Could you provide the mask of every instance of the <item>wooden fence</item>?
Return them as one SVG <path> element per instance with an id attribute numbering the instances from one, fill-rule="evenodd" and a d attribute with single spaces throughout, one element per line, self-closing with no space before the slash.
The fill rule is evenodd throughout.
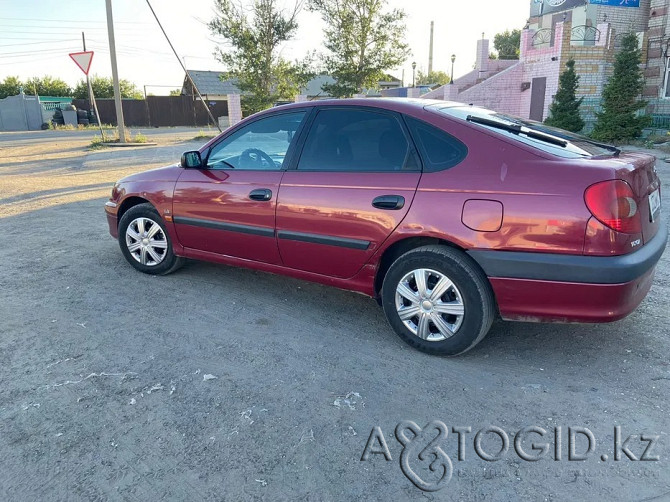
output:
<path id="1" fill-rule="evenodd" d="M 145 99 L 138 100 L 132 99 L 122 99 L 122 105 L 125 125 L 138 127 L 181 126 L 205 126 L 210 125 L 215 126 L 211 121 L 205 108 L 199 100 L 194 100 L 189 96 L 149 96 Z M 100 118 L 102 123 L 116 125 L 116 115 L 114 99 L 96 99 Z M 228 109 L 227 100 L 213 101 L 205 101 L 216 121 L 220 116 L 228 116 Z M 78 109 L 91 109 L 88 99 L 74 99 L 71 103 Z"/>

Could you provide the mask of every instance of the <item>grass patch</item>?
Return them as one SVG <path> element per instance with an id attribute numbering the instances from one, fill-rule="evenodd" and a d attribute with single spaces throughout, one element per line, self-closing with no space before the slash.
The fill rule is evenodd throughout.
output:
<path id="1" fill-rule="evenodd" d="M 198 134 L 192 139 L 195 141 L 200 141 L 212 139 L 212 138 L 216 137 L 216 134 L 208 133 L 206 133 L 202 130 L 200 130 Z"/>
<path id="2" fill-rule="evenodd" d="M 89 146 L 89 149 L 94 150 L 102 149 L 107 147 L 105 140 L 104 142 L 101 136 L 97 135 L 95 135 L 92 140 Z"/>
<path id="3" fill-rule="evenodd" d="M 105 148 L 111 143 L 119 143 L 118 131 L 114 130 L 113 134 L 105 134 L 104 139 L 99 135 L 94 136 L 89 146 L 90 149 L 95 150 Z M 125 133 L 125 143 L 147 143 L 148 139 L 145 135 L 138 133 L 133 136 L 130 131 L 126 130 Z"/>
<path id="4" fill-rule="evenodd" d="M 87 130 L 91 129 L 94 130 L 98 130 L 101 128 L 96 124 L 90 124 L 86 125 L 82 124 L 77 124 L 77 126 L 70 124 L 54 124 L 51 122 L 49 122 L 48 129 L 59 130 Z M 110 124 L 102 124 L 102 130 L 109 130 L 116 128 Z"/>
<path id="5" fill-rule="evenodd" d="M 644 139 L 649 143 L 656 145 L 665 143 L 669 141 L 670 141 L 670 136 L 667 134 L 658 134 L 654 133 L 656 134 L 651 134 Z"/>

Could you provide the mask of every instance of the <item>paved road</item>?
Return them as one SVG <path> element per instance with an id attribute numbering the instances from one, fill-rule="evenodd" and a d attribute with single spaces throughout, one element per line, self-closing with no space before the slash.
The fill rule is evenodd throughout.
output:
<path id="1" fill-rule="evenodd" d="M 100 135 L 99 129 L 95 128 L 88 128 L 83 130 L 62 130 L 28 131 L 4 132 L 0 133 L 0 145 L 4 146 L 11 145 L 27 145 L 69 141 L 80 139 L 85 139 L 89 140 L 96 135 Z M 218 129 L 209 127 L 176 127 L 154 128 L 142 128 L 128 127 L 127 129 L 133 134 L 141 133 L 149 137 L 153 140 L 173 140 L 178 139 L 191 138 L 202 132 L 206 134 L 218 134 Z M 111 133 L 115 130 L 109 130 Z"/>
<path id="2" fill-rule="evenodd" d="M 630 318 L 607 326 L 499 323 L 474 351 L 455 359 L 434 358 L 408 348 L 391 331 L 375 301 L 359 295 L 263 273 L 196 262 L 165 278 L 138 274 L 124 261 L 115 241 L 108 236 L 102 205 L 112 182 L 123 174 L 174 161 L 180 152 L 198 144 L 177 139 L 152 149 L 84 151 L 89 138 L 66 136 L 44 152 L 32 139 L 0 136 L 3 158 L 0 167 L 0 449 L 0 500 L 413 500 L 418 499 L 492 501 L 525 500 L 668 500 L 670 496 L 669 420 L 670 370 L 670 252 L 663 257 L 650 296 Z M 438 493 L 422 493 L 400 470 L 402 446 L 394 434 L 397 423 L 410 419 L 421 427 L 436 419 L 452 427 L 471 427 L 464 437 L 464 460 L 459 460 L 458 434 L 451 432 L 443 444 L 453 466 L 452 480 Z M 648 456 L 659 455 L 659 461 L 614 460 L 615 426 L 620 426 L 624 438 L 633 433 L 660 436 Z M 510 438 L 509 450 L 496 462 L 483 461 L 476 452 L 474 435 L 488 426 L 499 426 Z M 584 462 L 568 460 L 568 427 L 588 427 L 596 439 L 595 452 Z M 521 446 L 533 454 L 529 442 L 551 445 L 543 461 L 525 462 L 514 451 L 514 433 L 530 425 L 547 430 L 544 441 L 531 433 Z M 436 482 L 444 471 L 429 472 L 417 455 L 438 432 L 434 428 L 405 447 L 407 465 L 426 481 Z M 372 430 L 377 425 L 388 446 L 389 462 L 383 454 L 370 454 L 367 461 L 360 461 Z M 483 432 L 480 450 L 494 455 L 502 442 L 493 432 Z M 554 428 L 562 427 L 562 461 L 554 461 Z M 670 167 L 659 161 L 664 193 L 670 193 Z M 626 444 L 638 459 L 646 446 L 634 437 Z M 585 436 L 577 434 L 576 454 L 586 450 Z M 372 450 L 382 451 L 379 434 Z"/>

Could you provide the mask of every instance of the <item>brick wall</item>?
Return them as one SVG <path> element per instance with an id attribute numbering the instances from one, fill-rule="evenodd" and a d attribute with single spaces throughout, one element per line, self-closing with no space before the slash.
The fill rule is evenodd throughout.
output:
<path id="1" fill-rule="evenodd" d="M 569 45 L 571 23 L 556 23 L 554 34 L 554 46 L 547 46 L 533 47 L 532 42 L 535 30 L 523 30 L 522 35 L 522 41 L 523 81 L 532 83 L 533 78 L 547 77 L 543 118 L 547 117 L 553 98 L 557 91 L 563 51 L 565 46 L 563 41 L 567 38 Z M 519 115 L 524 118 L 528 118 L 530 114 L 531 104 L 532 88 L 522 93 Z"/>
<path id="2" fill-rule="evenodd" d="M 637 32 L 646 31 L 649 19 L 651 3 L 657 0 L 640 0 L 640 8 L 626 7 L 618 7 L 598 5 L 596 11 L 596 24 L 609 23 L 612 27 L 615 33 L 626 33 L 632 31 Z"/>
<path id="3" fill-rule="evenodd" d="M 520 115 L 522 102 L 522 97 L 521 84 L 523 77 L 523 65 L 520 63 L 519 63 L 501 72 L 481 83 L 453 97 L 450 96 L 446 97 L 459 101 L 485 107 L 497 111 L 514 115 Z"/>
<path id="4" fill-rule="evenodd" d="M 519 63 L 497 74 L 488 74 L 486 80 L 478 78 L 478 69 L 456 80 L 455 85 L 447 85 L 425 96 L 477 104 L 500 111 L 529 117 L 532 91 L 528 86 L 535 78 L 547 77 L 544 114 L 545 119 L 557 89 L 559 77 L 569 59 L 574 59 L 576 70 L 581 79 L 577 96 L 583 98 L 581 113 L 586 123 L 586 132 L 592 128 L 601 105 L 603 88 L 611 76 L 621 34 L 631 32 L 644 33 L 642 40 L 644 67 L 646 83 L 644 94 L 650 103 L 646 112 L 657 114 L 670 114 L 670 99 L 662 99 L 665 76 L 665 57 L 670 39 L 670 0 L 641 0 L 641 8 L 634 8 L 587 5 L 584 12 L 571 11 L 564 21 L 556 24 L 550 40 L 533 45 L 533 37 L 545 23 L 543 18 L 534 19 L 533 28 L 522 31 Z M 597 39 L 578 40 L 573 30 L 573 19 L 580 26 L 590 26 L 595 20 Z M 485 43 L 480 40 L 477 55 L 480 59 Z M 588 27 L 588 33 L 593 33 L 593 29 Z"/>
<path id="5" fill-rule="evenodd" d="M 567 60 L 575 59 L 575 69 L 580 78 L 577 96 L 583 98 L 581 110 L 582 117 L 586 123 L 585 131 L 590 131 L 596 119 L 596 114 L 600 109 L 600 105 L 603 88 L 612 71 L 612 64 L 615 56 L 613 36 L 615 32 L 609 24 L 601 24 L 597 26 L 599 38 L 593 45 L 584 45 L 574 41 L 567 37 L 562 40 L 563 47 L 560 71 L 565 71 Z"/>
<path id="6" fill-rule="evenodd" d="M 645 67 L 646 92 L 647 98 L 663 97 L 665 74 L 665 67 L 662 52 L 664 48 L 664 41 L 669 30 L 670 16 L 668 16 L 668 0 L 652 0 L 650 10 L 650 15 L 648 23 L 647 44 L 650 49 L 647 55 L 647 59 Z"/>

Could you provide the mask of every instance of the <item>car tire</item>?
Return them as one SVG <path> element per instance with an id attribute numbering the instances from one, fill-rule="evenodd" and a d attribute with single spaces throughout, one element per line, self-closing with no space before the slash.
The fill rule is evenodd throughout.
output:
<path id="1" fill-rule="evenodd" d="M 185 259 L 174 254 L 171 240 L 164 223 L 157 210 L 149 203 L 145 203 L 134 206 L 124 213 L 119 223 L 118 231 L 120 247 L 125 258 L 133 267 L 142 272 L 153 275 L 166 275 L 173 272 L 182 266 Z"/>
<path id="2" fill-rule="evenodd" d="M 383 309 L 390 324 L 399 336 L 412 347 L 429 354 L 451 356 L 462 354 L 480 342 L 488 332 L 496 314 L 496 303 L 489 281 L 479 266 L 463 252 L 446 246 L 433 245 L 416 248 L 402 255 L 392 264 L 384 278 L 381 297 Z"/>

